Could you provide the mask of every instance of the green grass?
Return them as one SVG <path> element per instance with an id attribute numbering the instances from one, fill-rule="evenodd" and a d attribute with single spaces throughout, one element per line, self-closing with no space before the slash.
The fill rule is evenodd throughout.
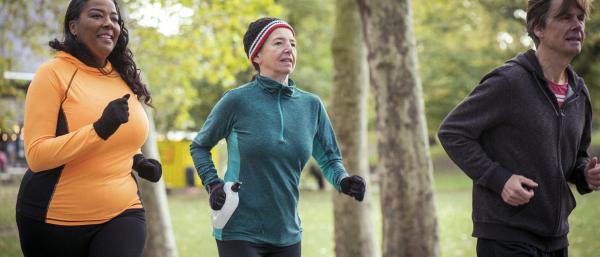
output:
<path id="1" fill-rule="evenodd" d="M 210 223 L 210 212 L 207 201 L 207 196 L 203 193 L 193 196 L 181 194 L 174 195 L 169 197 L 169 207 L 171 211 L 171 218 L 175 221 L 173 225 L 175 231 L 178 249 L 181 257 L 191 256 L 206 257 L 217 256 L 215 241 L 211 234 Z M 303 237 L 302 246 L 303 256 L 333 256 L 333 204 L 330 200 L 333 192 L 329 191 L 322 192 L 314 191 L 301 191 L 300 212 L 303 228 Z"/>
<path id="2" fill-rule="evenodd" d="M 594 146 L 600 146 L 600 130 L 597 130 L 593 132 L 591 137 L 592 137 L 591 141 L 591 145 Z"/>
<path id="3" fill-rule="evenodd" d="M 436 205 L 440 229 L 441 251 L 443 257 L 475 257 L 475 241 L 470 235 L 472 227 L 470 215 L 471 209 L 471 198 L 470 193 L 471 181 L 461 173 L 454 171 L 437 172 L 435 177 L 436 197 Z M 202 192 L 196 195 L 188 195 L 177 193 L 169 196 L 169 206 L 178 249 L 180 257 L 212 257 L 217 256 L 215 242 L 211 235 L 209 213 L 206 195 Z M 303 226 L 303 256 L 310 257 L 333 257 L 334 241 L 332 202 L 331 197 L 334 192 L 328 191 L 321 192 L 309 190 L 302 190 L 299 210 Z M 600 220 L 597 216 L 600 211 L 600 193 L 583 196 L 576 195 L 578 206 L 570 216 L 571 228 L 570 239 L 571 245 L 569 250 L 572 257 L 597 257 L 600 250 Z M 17 185 L 8 186 L 2 185 L 0 189 L 0 245 L 0 256 L 7 257 L 14 257 L 21 256 L 14 217 L 14 203 L 16 196 Z M 374 198 L 375 227 L 378 241 L 381 241 L 381 220 L 377 194 Z"/>
<path id="4" fill-rule="evenodd" d="M 15 219 L 15 205 L 18 189 L 18 184 L 14 183 L 9 185 L 4 184 L 0 184 L 0 256 L 11 257 L 22 256 L 19 243 Z"/>

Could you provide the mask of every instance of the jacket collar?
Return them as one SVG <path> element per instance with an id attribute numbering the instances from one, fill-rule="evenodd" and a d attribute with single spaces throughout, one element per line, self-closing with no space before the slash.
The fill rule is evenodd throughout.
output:
<path id="1" fill-rule="evenodd" d="M 88 73 L 98 76 L 104 76 L 117 77 L 120 75 L 113 68 L 109 60 L 104 68 L 97 68 L 88 66 L 84 63 L 72 55 L 64 51 L 56 51 L 55 58 L 61 59 L 77 67 L 77 69 L 86 71 Z"/>
<path id="2" fill-rule="evenodd" d="M 289 79 L 288 80 L 288 84 L 287 86 L 280 83 L 270 78 L 264 76 L 258 75 L 257 75 L 255 80 L 260 87 L 268 93 L 271 94 L 277 94 L 281 89 L 281 91 L 285 96 L 289 97 L 293 96 L 295 89 L 295 84 L 293 80 Z"/>
<path id="3" fill-rule="evenodd" d="M 508 61 L 509 63 L 512 62 L 516 63 L 521 66 L 527 70 L 531 73 L 540 81 L 546 82 L 543 72 L 536 55 L 534 50 L 531 49 L 526 52 L 518 55 L 514 58 Z M 578 75 L 573 69 L 571 65 L 568 65 L 566 70 L 567 70 L 569 86 L 571 88 L 576 92 L 580 91 L 583 88 L 581 79 Z"/>

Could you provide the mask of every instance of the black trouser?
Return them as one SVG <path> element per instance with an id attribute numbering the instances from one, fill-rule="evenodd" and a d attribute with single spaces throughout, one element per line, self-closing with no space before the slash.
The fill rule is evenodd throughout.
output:
<path id="1" fill-rule="evenodd" d="M 142 255 L 146 237 L 146 224 L 145 213 L 143 209 L 129 209 L 104 224 L 75 226 L 65 226 L 49 224 L 28 218 L 17 214 L 17 222 L 21 247 L 25 257 L 138 257 Z"/>
<path id="2" fill-rule="evenodd" d="M 508 257 L 506 256 L 514 257 L 568 257 L 568 247 L 551 252 L 542 251 L 534 246 L 526 243 L 519 242 L 505 241 L 485 239 L 480 238 L 477 242 L 477 257 Z"/>
<path id="3" fill-rule="evenodd" d="M 258 244 L 247 241 L 237 240 L 230 240 L 226 241 L 216 240 L 219 254 L 219 257 L 301 257 L 301 242 L 288 246 L 281 247 L 265 244 Z"/>

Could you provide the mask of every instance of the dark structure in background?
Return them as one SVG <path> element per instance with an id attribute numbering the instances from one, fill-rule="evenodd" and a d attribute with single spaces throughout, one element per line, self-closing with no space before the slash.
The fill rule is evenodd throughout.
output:
<path id="1" fill-rule="evenodd" d="M 318 184 L 318 187 L 320 191 L 324 190 L 325 188 L 325 184 L 323 176 L 320 169 L 319 168 L 316 164 L 312 163 L 310 164 L 309 165 L 309 171 L 310 175 L 314 177 Z"/>

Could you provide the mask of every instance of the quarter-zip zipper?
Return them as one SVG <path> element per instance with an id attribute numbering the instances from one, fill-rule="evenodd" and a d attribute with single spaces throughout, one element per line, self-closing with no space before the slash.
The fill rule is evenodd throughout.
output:
<path id="1" fill-rule="evenodd" d="M 281 99 L 282 89 L 284 88 L 279 88 L 278 93 L 278 98 L 277 102 L 280 116 L 280 126 L 281 130 L 280 132 L 280 136 L 279 140 L 282 142 L 285 142 L 284 135 L 284 120 L 282 108 L 281 103 Z"/>

